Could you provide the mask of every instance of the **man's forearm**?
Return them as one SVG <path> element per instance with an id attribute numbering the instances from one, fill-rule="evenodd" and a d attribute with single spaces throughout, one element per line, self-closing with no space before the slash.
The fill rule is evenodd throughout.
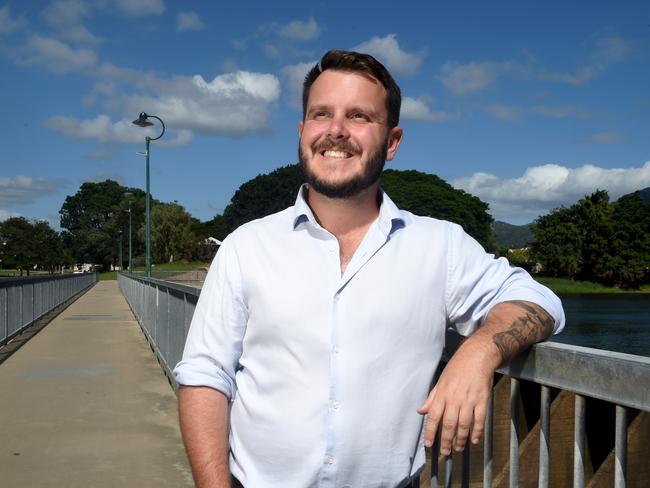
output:
<path id="1" fill-rule="evenodd" d="M 228 398 L 220 392 L 208 387 L 195 387 L 181 386 L 178 393 L 180 422 L 183 439 L 191 466 L 196 488 L 225 488 L 230 487 L 230 476 L 228 466 Z"/>
<path id="2" fill-rule="evenodd" d="M 501 364 L 507 363 L 532 345 L 550 336 L 553 331 L 555 321 L 543 308 L 536 304 L 525 301 L 508 301 L 496 305 L 489 313 L 482 328 L 486 334 L 490 335 L 493 343 L 499 351 Z"/>
<path id="3" fill-rule="evenodd" d="M 421 414 L 429 414 L 425 430 L 425 445 L 431 446 L 440 425 L 441 428 L 441 444 L 440 452 L 447 456 L 453 448 L 459 451 L 463 450 L 468 439 L 474 444 L 478 443 L 483 433 L 488 400 L 494 372 L 499 366 L 511 360 L 533 344 L 549 336 L 553 332 L 554 320 L 543 308 L 530 302 L 520 301 L 511 301 L 498 304 L 492 308 L 482 326 L 461 344 L 448 363 L 437 383 L 425 402 L 417 411 Z"/>

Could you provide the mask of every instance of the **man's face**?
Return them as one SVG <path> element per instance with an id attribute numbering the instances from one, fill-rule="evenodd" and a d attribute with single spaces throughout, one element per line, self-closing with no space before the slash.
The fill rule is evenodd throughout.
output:
<path id="1" fill-rule="evenodd" d="M 401 140 L 402 130 L 398 127 L 389 130 L 387 124 L 386 92 L 381 83 L 369 76 L 353 72 L 326 70 L 316 80 L 311 87 L 304 120 L 299 125 L 300 138 L 299 157 L 311 188 L 320 193 L 331 198 L 347 198 L 357 195 L 377 182 L 386 160 L 392 160 Z"/>

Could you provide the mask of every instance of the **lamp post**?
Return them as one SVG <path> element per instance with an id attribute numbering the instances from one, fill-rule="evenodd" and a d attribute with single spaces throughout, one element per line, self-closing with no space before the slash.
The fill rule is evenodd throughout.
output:
<path id="1" fill-rule="evenodd" d="M 146 276 L 151 278 L 151 253 L 150 210 L 150 142 L 161 138 L 165 131 L 165 126 L 163 121 L 157 116 L 141 112 L 138 119 L 134 120 L 133 124 L 143 127 L 153 126 L 152 122 L 148 121 L 149 118 L 155 118 L 162 124 L 162 132 L 157 137 L 153 138 L 146 136 L 145 138 L 146 148 L 145 152 L 146 162 Z"/>
<path id="2" fill-rule="evenodd" d="M 128 270 L 129 274 L 132 274 L 132 211 L 131 204 L 132 202 L 131 197 L 134 195 L 130 192 L 124 192 L 124 196 L 128 198 L 128 203 L 129 225 L 129 232 L 128 237 L 129 241 L 128 264 Z"/>
<path id="3" fill-rule="evenodd" d="M 123 264 L 122 247 L 122 236 L 123 234 L 121 230 L 120 230 L 118 234 L 119 238 L 119 250 L 118 248 L 119 262 L 118 260 L 119 271 L 122 271 Z"/>

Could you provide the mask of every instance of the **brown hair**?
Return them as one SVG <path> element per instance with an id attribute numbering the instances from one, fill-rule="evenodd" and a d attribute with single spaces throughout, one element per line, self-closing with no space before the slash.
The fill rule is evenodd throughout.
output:
<path id="1" fill-rule="evenodd" d="M 306 110 L 311 86 L 322 72 L 328 69 L 366 73 L 376 79 L 383 85 L 387 92 L 386 105 L 389 129 L 399 125 L 399 119 L 401 103 L 401 90 L 387 69 L 371 55 L 351 51 L 329 50 L 321 59 L 307 74 L 304 81 L 302 98 L 303 110 L 303 120 L 306 115 Z"/>

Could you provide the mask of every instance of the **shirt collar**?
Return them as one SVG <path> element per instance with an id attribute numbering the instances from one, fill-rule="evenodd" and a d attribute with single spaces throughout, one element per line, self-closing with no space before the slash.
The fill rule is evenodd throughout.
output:
<path id="1" fill-rule="evenodd" d="M 405 225 L 405 221 L 399 209 L 384 191 L 380 189 L 380 195 L 381 201 L 379 214 L 377 222 L 382 233 L 387 236 Z M 308 184 L 303 184 L 300 188 L 294 207 L 293 230 L 297 229 L 298 226 L 304 222 L 309 222 L 313 225 L 318 225 L 315 217 L 305 198 L 308 188 Z"/>

